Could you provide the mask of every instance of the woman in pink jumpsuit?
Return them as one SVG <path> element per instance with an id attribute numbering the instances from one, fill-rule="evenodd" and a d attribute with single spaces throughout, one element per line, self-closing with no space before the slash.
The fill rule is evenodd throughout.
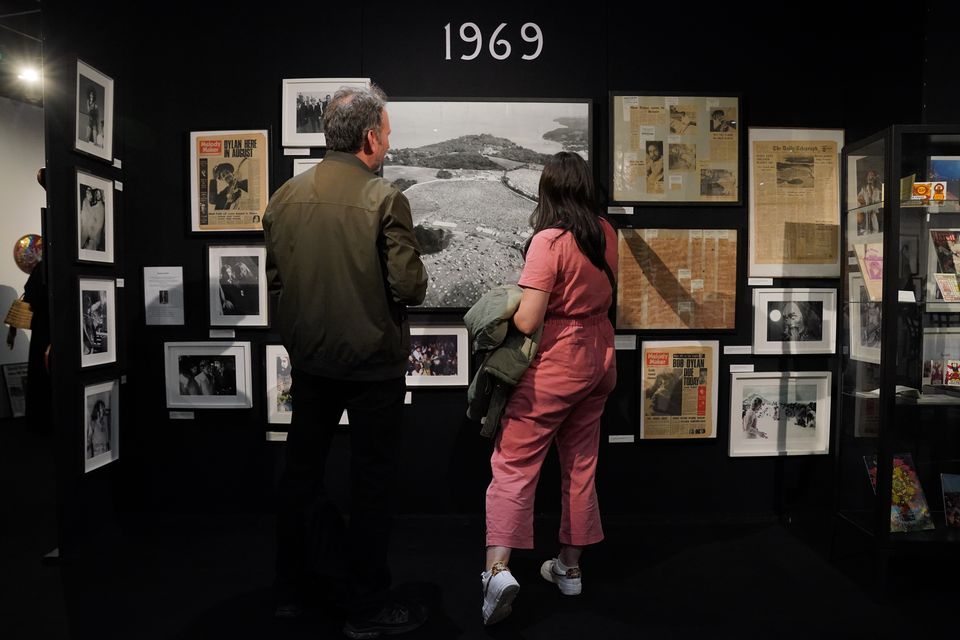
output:
<path id="1" fill-rule="evenodd" d="M 525 265 L 518 284 L 525 290 L 513 322 L 520 331 L 532 334 L 543 321 L 544 329 L 537 356 L 515 389 L 505 409 L 491 461 L 492 477 L 486 496 L 486 570 L 482 573 L 484 624 L 493 624 L 509 614 L 519 586 L 507 567 L 512 548 L 533 549 L 533 512 L 535 491 L 542 463 L 552 443 L 556 443 L 561 463 L 562 515 L 559 534 L 560 554 L 542 565 L 540 574 L 567 595 L 577 595 L 581 589 L 579 558 L 584 546 L 602 541 L 603 535 L 594 481 L 600 434 L 600 421 L 606 399 L 616 384 L 614 330 L 608 318 L 613 292 L 604 264 L 613 272 L 617 265 L 617 237 L 612 227 L 597 215 L 595 190 L 589 166 L 576 154 L 561 151 L 545 164 L 539 187 L 540 202 L 530 219 L 534 232 L 525 250 Z"/>

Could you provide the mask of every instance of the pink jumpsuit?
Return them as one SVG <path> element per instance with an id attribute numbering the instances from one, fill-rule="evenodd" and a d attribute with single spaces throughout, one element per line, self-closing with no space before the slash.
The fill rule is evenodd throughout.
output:
<path id="1" fill-rule="evenodd" d="M 542 463 L 552 442 L 556 441 L 561 465 L 562 515 L 559 536 L 560 543 L 580 546 L 596 543 L 603 539 L 595 481 L 601 417 L 605 403 L 616 382 L 614 332 L 606 314 L 613 298 L 609 278 L 581 253 L 572 234 L 549 228 L 534 235 L 518 285 L 550 292 L 542 340 L 536 357 L 507 402 L 491 461 L 492 479 L 486 494 L 486 545 L 533 549 L 533 512 L 535 491 Z M 617 265 L 617 235 L 609 224 L 601 220 L 606 242 L 606 261 L 615 272 Z"/>

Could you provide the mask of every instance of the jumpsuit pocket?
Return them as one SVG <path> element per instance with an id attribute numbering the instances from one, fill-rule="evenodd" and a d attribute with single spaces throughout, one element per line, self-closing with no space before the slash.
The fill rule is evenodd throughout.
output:
<path id="1" fill-rule="evenodd" d="M 579 328 L 571 327 L 564 331 L 541 352 L 542 356 L 539 367 L 549 366 L 562 372 L 563 377 L 578 380 L 592 380 L 599 375 L 601 352 L 596 340 L 583 334 L 583 331 L 570 331 Z"/>

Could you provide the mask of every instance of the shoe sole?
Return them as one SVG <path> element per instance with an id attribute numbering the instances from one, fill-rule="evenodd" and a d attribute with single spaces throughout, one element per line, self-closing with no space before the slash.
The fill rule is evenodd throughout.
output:
<path id="1" fill-rule="evenodd" d="M 512 613 L 512 603 L 516 597 L 519 591 L 519 584 L 513 584 L 505 586 L 501 594 L 494 609 L 484 622 L 484 625 L 488 626 L 501 621 Z"/>
<path id="2" fill-rule="evenodd" d="M 541 566 L 541 575 L 543 579 L 556 585 L 563 595 L 571 596 L 580 595 L 582 591 L 582 585 L 570 586 L 558 581 L 559 576 L 555 575 L 548 561 Z"/>

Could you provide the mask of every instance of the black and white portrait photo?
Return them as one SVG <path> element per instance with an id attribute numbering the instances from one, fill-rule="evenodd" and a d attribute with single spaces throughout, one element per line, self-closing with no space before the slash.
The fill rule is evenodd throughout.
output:
<path id="1" fill-rule="evenodd" d="M 105 160 L 112 160 L 113 96 L 113 80 L 104 74 L 83 62 L 78 60 L 77 66 L 76 99 L 76 130 L 75 149 L 93 155 Z"/>
<path id="2" fill-rule="evenodd" d="M 819 301 L 778 301 L 767 303 L 767 337 L 768 341 L 797 342 L 820 341 L 823 335 L 823 303 Z"/>
<path id="3" fill-rule="evenodd" d="M 865 285 L 860 287 L 860 299 L 864 301 L 860 303 L 859 326 L 859 345 L 862 347 L 879 349 L 881 341 L 881 302 L 869 302 Z"/>
<path id="4" fill-rule="evenodd" d="M 523 264 L 522 249 L 531 233 L 529 218 L 537 204 L 540 174 L 545 160 L 558 151 L 570 151 L 590 160 L 590 102 L 425 101 L 392 101 L 388 107 L 392 130 L 389 151 L 384 163 L 384 177 L 402 191 L 410 202 L 415 230 L 430 281 L 423 306 L 430 308 L 468 308 L 490 287 L 517 281 Z"/>
<path id="5" fill-rule="evenodd" d="M 115 304 L 115 281 L 106 279 L 80 279 L 80 307 L 81 365 L 85 367 L 112 362 L 116 360 L 114 331 L 116 314 Z"/>
<path id="6" fill-rule="evenodd" d="M 665 369 L 657 374 L 653 384 L 645 387 L 645 396 L 647 415 L 659 415 L 678 416 L 682 415 L 683 390 L 681 384 L 683 370 L 678 368 Z"/>
<path id="7" fill-rule="evenodd" d="M 836 305 L 837 293 L 835 289 L 791 288 L 758 288 L 754 288 L 754 354 L 830 354 L 835 352 L 836 340 Z"/>
<path id="8" fill-rule="evenodd" d="M 119 455 L 119 381 L 114 380 L 87 386 L 84 390 L 83 430 L 84 436 L 84 470 L 88 472 L 116 460 Z"/>
<path id="9" fill-rule="evenodd" d="M 76 199 L 78 246 L 77 258 L 84 261 L 103 262 L 113 262 L 113 182 L 95 175 L 77 169 L 76 176 Z"/>
<path id="10" fill-rule="evenodd" d="M 227 355 L 202 355 L 179 356 L 178 362 L 180 394 L 185 396 L 196 395 L 210 396 L 215 395 L 235 396 L 237 391 L 236 372 L 236 357 Z"/>
<path id="11" fill-rule="evenodd" d="M 734 107 L 726 107 L 722 108 L 713 108 L 710 112 L 709 132 L 731 132 L 736 131 L 737 125 L 736 115 L 737 109 Z"/>
<path id="12" fill-rule="evenodd" d="M 352 87 L 369 88 L 370 80 L 366 78 L 302 78 L 300 79 L 283 79 L 282 84 L 282 145 L 287 146 L 316 147 L 325 146 L 326 142 L 323 127 L 323 115 L 335 92 L 343 87 Z"/>
<path id="13" fill-rule="evenodd" d="M 250 342 L 166 342 L 164 346 L 165 376 L 167 408 L 248 408 L 252 406 Z"/>
<path id="14" fill-rule="evenodd" d="M 267 301 L 265 263 L 265 248 L 261 246 L 210 246 L 209 252 L 210 316 L 212 325 L 239 326 L 267 326 Z"/>
<path id="15" fill-rule="evenodd" d="M 468 381 L 468 339 L 466 327 L 457 326 L 412 326 L 410 348 L 405 375 L 408 386 L 455 386 L 466 385 Z"/>

